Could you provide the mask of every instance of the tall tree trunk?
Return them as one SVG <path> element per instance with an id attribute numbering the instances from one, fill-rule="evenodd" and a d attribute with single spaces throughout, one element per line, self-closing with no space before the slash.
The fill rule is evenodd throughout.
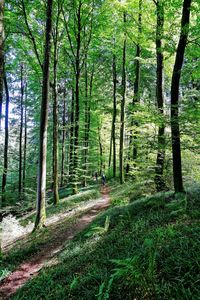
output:
<path id="1" fill-rule="evenodd" d="M 110 169 L 112 157 L 112 150 L 113 136 L 113 121 L 112 123 L 111 132 L 110 140 L 109 155 L 109 159 L 108 166 Z"/>
<path id="2" fill-rule="evenodd" d="M 139 5 L 138 10 L 139 8 L 138 17 L 138 34 L 135 57 L 135 73 L 134 88 L 133 105 L 133 109 L 135 109 L 135 104 L 139 103 L 140 101 L 140 87 L 141 67 L 140 61 L 141 53 L 141 45 L 140 45 L 142 29 L 142 0 L 139 0 Z M 128 162 L 126 168 L 126 172 L 128 175 L 130 168 L 130 162 L 131 158 L 135 161 L 137 157 L 138 150 L 137 149 L 137 131 L 136 129 L 133 133 L 133 130 L 131 130 L 130 135 L 130 140 L 128 158 Z M 132 119 L 131 124 L 132 128 L 134 125 L 138 128 L 138 123 L 136 120 Z"/>
<path id="3" fill-rule="evenodd" d="M 18 186 L 19 198 L 22 199 L 22 174 L 23 156 L 23 131 L 24 107 L 24 73 L 23 75 L 24 67 L 22 63 L 20 67 L 21 69 L 21 93 L 20 110 L 20 128 L 19 145 L 19 184 Z"/>
<path id="4" fill-rule="evenodd" d="M 70 122 L 70 131 L 69 148 L 69 177 L 70 181 L 73 180 L 72 176 L 73 176 L 74 158 L 74 125 L 74 114 L 75 100 L 74 93 L 74 89 L 72 86 L 72 92 L 71 105 Z"/>
<path id="5" fill-rule="evenodd" d="M 87 53 L 85 56 L 85 109 L 84 132 L 84 173 L 83 186 L 85 187 L 87 184 L 86 175 L 87 177 L 87 170 L 88 152 L 88 131 L 89 113 L 88 96 L 88 77 L 87 60 Z"/>
<path id="6" fill-rule="evenodd" d="M 46 198 L 46 163 L 47 141 L 48 114 L 49 90 L 49 68 L 50 64 L 51 44 L 52 20 L 52 12 L 53 0 L 47 0 L 46 21 L 46 28 L 45 47 L 44 54 L 43 73 L 42 96 L 41 110 L 40 125 L 40 140 L 39 159 L 38 178 L 37 201 L 37 208 L 35 224 L 35 229 L 39 227 L 39 228 L 45 225 L 46 215 L 46 210 L 45 206 Z"/>
<path id="7" fill-rule="evenodd" d="M 114 45 L 113 60 L 112 64 L 113 80 L 113 108 L 112 125 L 111 130 L 110 149 L 109 162 L 109 166 L 110 168 L 112 157 L 112 151 L 113 153 L 113 176 L 115 179 L 116 175 L 116 145 L 115 130 L 117 110 L 116 103 L 116 96 L 117 78 L 116 63 L 115 44 L 115 39 L 114 41 Z"/>
<path id="8" fill-rule="evenodd" d="M 140 43 L 142 30 L 142 0 L 139 0 L 139 5 L 138 24 L 138 42 L 136 46 L 136 55 L 137 59 L 135 61 L 135 72 L 134 91 L 133 106 L 140 101 L 140 80 L 141 66 L 140 62 L 141 52 L 141 47 Z M 136 131 L 133 137 L 133 159 L 134 161 L 137 157 L 137 133 Z M 133 125 L 134 123 L 137 127 L 138 126 L 138 122 L 137 121 L 133 121 Z"/>
<path id="9" fill-rule="evenodd" d="M 59 200 L 58 185 L 59 185 L 58 178 L 58 100 L 57 79 L 57 75 L 58 55 L 58 33 L 59 13 L 59 6 L 58 9 L 55 28 L 54 37 L 54 55 L 53 72 L 54 76 L 53 89 L 53 200 L 55 205 L 59 204 Z"/>
<path id="10" fill-rule="evenodd" d="M 125 114 L 125 108 L 126 88 L 126 42 L 127 38 L 126 33 L 126 29 L 125 27 L 123 49 L 123 54 L 122 73 L 122 92 L 121 107 L 120 126 L 120 142 L 119 161 L 120 179 L 120 183 L 123 184 L 124 182 L 124 132 L 125 128 L 124 124 Z M 126 15 L 125 11 L 123 15 L 124 21 L 124 27 L 126 24 Z"/>
<path id="11" fill-rule="evenodd" d="M 157 191 L 161 191 L 167 188 L 166 187 L 163 177 L 163 173 L 165 156 L 165 127 L 163 117 L 164 119 L 164 106 L 163 108 L 164 103 L 163 86 L 164 85 L 163 80 L 163 71 L 164 67 L 163 62 L 163 48 L 162 43 L 164 23 L 164 7 L 163 0 L 157 0 L 156 5 L 157 22 L 156 33 L 156 49 L 157 65 L 157 69 L 156 76 L 157 74 L 156 91 L 157 105 L 158 109 L 162 122 L 159 126 L 158 129 L 158 151 L 157 153 L 155 182 Z"/>
<path id="12" fill-rule="evenodd" d="M 113 112 L 112 129 L 112 137 L 113 155 L 113 176 L 115 179 L 116 175 L 116 138 L 115 134 L 117 110 L 116 90 L 117 88 L 117 78 L 116 61 L 116 55 L 117 54 L 113 53 Z"/>
<path id="13" fill-rule="evenodd" d="M 22 183 L 23 187 L 23 194 L 24 196 L 26 185 L 26 164 L 27 148 L 27 95 L 28 97 L 27 92 L 27 83 L 26 81 L 25 88 L 26 86 L 25 90 L 25 94 L 24 111 L 24 145 L 23 162 L 23 185 Z"/>
<path id="14" fill-rule="evenodd" d="M 4 163 L 3 168 L 2 185 L 2 207 L 5 203 L 6 199 L 5 191 L 6 192 L 7 175 L 8 169 L 8 151 L 9 133 L 8 129 L 9 111 L 9 92 L 7 82 L 6 74 L 4 72 L 4 83 L 6 95 L 6 101 L 5 118 L 5 135 L 4 152 Z"/>
<path id="15" fill-rule="evenodd" d="M 65 170 L 64 165 L 65 167 L 65 148 L 66 132 L 66 90 L 64 90 L 63 97 L 63 108 L 62 125 L 62 147 L 61 164 L 61 181 L 60 186 L 63 187 L 64 183 L 64 178 Z"/>
<path id="16" fill-rule="evenodd" d="M 76 50 L 76 60 L 75 64 L 76 68 L 75 85 L 75 120 L 74 141 L 74 164 L 73 185 L 73 192 L 75 195 L 78 191 L 77 183 L 78 177 L 78 155 L 79 135 L 79 118 L 80 114 L 79 107 L 79 91 L 80 71 L 80 59 L 81 39 L 81 32 L 82 28 L 81 23 L 81 9 L 82 3 L 80 0 L 79 3 L 77 14 L 77 25 Z"/>
<path id="17" fill-rule="evenodd" d="M 174 187 L 176 193 L 184 191 L 182 177 L 181 151 L 180 137 L 179 120 L 179 88 L 181 73 L 187 41 L 189 29 L 190 13 L 191 4 L 191 0 L 184 0 L 183 5 L 181 25 L 181 30 L 180 37 L 177 49 L 176 54 L 175 62 L 173 70 L 171 86 L 171 121 L 172 143 L 173 165 L 173 169 Z"/>
<path id="18" fill-rule="evenodd" d="M 4 10 L 5 0 L 0 0 L 0 129 L 1 131 L 1 126 L 2 112 L 3 94 L 3 75 L 4 57 L 4 22 Z"/>
<path id="19" fill-rule="evenodd" d="M 100 176 L 102 174 L 103 170 L 103 150 L 101 138 L 101 131 L 99 126 L 98 128 L 99 143 L 99 150 L 100 158 L 100 162 L 99 166 L 100 164 L 100 171 L 99 169 Z"/>

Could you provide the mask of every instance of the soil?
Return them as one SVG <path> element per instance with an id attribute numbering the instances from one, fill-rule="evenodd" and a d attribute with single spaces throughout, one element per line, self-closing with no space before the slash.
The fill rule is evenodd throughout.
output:
<path id="1" fill-rule="evenodd" d="M 19 267 L 0 283 L 0 299 L 3 300 L 10 299 L 11 296 L 30 279 L 38 274 L 38 273 L 43 267 L 47 265 L 51 265 L 56 263 L 56 255 L 62 250 L 65 245 L 67 241 L 73 239 L 75 235 L 82 231 L 87 225 L 93 221 L 98 214 L 109 206 L 109 198 L 108 193 L 109 191 L 107 187 L 103 187 L 102 190 L 102 196 L 89 210 L 76 220 L 77 221 L 69 226 L 68 221 L 62 219 L 62 222 L 57 222 L 56 226 L 54 222 L 54 227 L 52 232 L 51 239 L 45 245 L 41 246 L 38 252 L 28 260 L 23 262 Z M 48 226 L 52 226 L 49 223 Z"/>

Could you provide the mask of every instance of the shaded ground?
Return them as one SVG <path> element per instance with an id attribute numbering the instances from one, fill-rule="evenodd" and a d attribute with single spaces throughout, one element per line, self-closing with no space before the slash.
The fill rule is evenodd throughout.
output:
<path id="1" fill-rule="evenodd" d="M 39 271 L 42 267 L 46 265 L 50 265 L 56 263 L 56 254 L 60 252 L 64 246 L 67 240 L 71 239 L 78 233 L 84 229 L 101 211 L 109 206 L 109 202 L 108 189 L 103 187 L 102 191 L 103 197 L 96 201 L 96 202 L 86 213 L 76 220 L 76 222 L 69 227 L 66 221 L 63 217 L 62 220 L 57 220 L 57 226 L 54 222 L 54 227 L 52 232 L 51 239 L 45 245 L 41 246 L 40 251 L 28 261 L 25 261 L 0 284 L 0 299 L 9 299 L 11 295 L 15 293 L 18 289 L 34 276 L 36 276 Z"/>

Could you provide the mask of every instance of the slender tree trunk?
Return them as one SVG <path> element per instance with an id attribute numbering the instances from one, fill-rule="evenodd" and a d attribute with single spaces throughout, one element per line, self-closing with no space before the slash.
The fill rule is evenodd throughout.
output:
<path id="1" fill-rule="evenodd" d="M 133 105 L 133 109 L 135 109 L 135 104 L 139 103 L 140 101 L 140 87 L 141 67 L 140 61 L 141 53 L 141 47 L 140 43 L 142 31 L 142 0 L 139 0 L 139 4 L 138 23 L 138 38 L 136 47 L 136 51 L 135 58 L 136 56 L 135 63 L 135 71 L 134 90 Z M 134 162 L 137 158 L 138 149 L 137 148 L 137 131 L 136 129 L 133 133 L 133 130 L 131 130 L 130 135 L 129 151 L 128 156 L 128 162 L 126 168 L 126 172 L 128 175 L 130 168 L 130 162 L 131 158 L 132 158 Z M 136 120 L 132 119 L 131 124 L 132 128 L 134 125 L 138 128 L 138 123 Z"/>
<path id="2" fill-rule="evenodd" d="M 189 29 L 190 13 L 191 4 L 191 0 L 183 0 L 183 7 L 181 25 L 181 30 L 180 37 L 176 53 L 175 62 L 173 70 L 171 86 L 171 121 L 172 143 L 173 165 L 173 169 L 174 187 L 176 193 L 184 191 L 182 177 L 181 151 L 180 135 L 179 122 L 179 88 L 181 73 L 187 41 Z"/>
<path id="3" fill-rule="evenodd" d="M 69 176 L 70 180 L 73 180 L 72 176 L 73 176 L 74 158 L 74 125 L 74 112 L 75 102 L 74 93 L 74 89 L 72 86 L 72 91 L 71 108 L 70 125 L 70 131 L 69 148 Z"/>
<path id="4" fill-rule="evenodd" d="M 58 178 L 58 100 L 57 79 L 57 75 L 58 55 L 58 32 L 59 12 L 59 6 L 58 9 L 58 14 L 57 16 L 55 29 L 54 36 L 54 58 L 53 71 L 54 75 L 53 92 L 53 200 L 55 205 L 59 204 L 59 200 L 58 185 L 59 185 Z"/>
<path id="5" fill-rule="evenodd" d="M 141 54 L 141 48 L 140 44 L 142 29 L 142 0 L 139 0 L 139 5 L 138 24 L 138 42 L 136 46 L 136 55 L 137 59 L 135 61 L 135 72 L 134 91 L 133 106 L 137 103 L 141 102 L 140 101 L 140 86 L 141 68 L 140 60 Z M 136 131 L 133 137 L 133 160 L 136 160 L 137 156 L 137 133 Z M 133 121 L 133 125 L 134 123 L 137 127 L 138 126 L 138 122 L 137 121 Z"/>
<path id="6" fill-rule="evenodd" d="M 22 199 L 22 181 L 23 177 L 22 173 L 23 159 L 23 131 L 24 107 L 24 76 L 23 72 L 24 67 L 22 63 L 21 66 L 21 94 L 20 111 L 20 128 L 19 145 L 19 184 L 18 186 L 19 198 Z"/>
<path id="7" fill-rule="evenodd" d="M 23 194 L 25 193 L 26 183 L 26 164 L 27 148 L 27 84 L 26 82 L 25 94 L 24 111 L 24 150 L 23 157 L 24 155 L 23 160 Z"/>
<path id="8" fill-rule="evenodd" d="M 79 119 L 80 115 L 79 102 L 79 91 L 80 71 L 80 58 L 81 38 L 81 32 L 82 28 L 81 23 L 81 9 L 82 3 L 80 0 L 77 13 L 77 30 L 76 45 L 77 43 L 76 52 L 76 71 L 75 82 L 76 80 L 75 89 L 75 120 L 74 141 L 74 161 L 73 188 L 73 192 L 75 195 L 78 191 L 77 183 L 78 177 L 78 156 L 79 136 Z"/>
<path id="9" fill-rule="evenodd" d="M 110 169 L 112 158 L 112 152 L 113 138 L 113 120 L 112 122 L 111 133 L 110 140 L 109 155 L 109 159 L 108 166 Z"/>
<path id="10" fill-rule="evenodd" d="M 116 138 L 115 133 L 116 129 L 116 125 L 117 107 L 116 93 L 117 85 L 117 78 L 116 61 L 116 55 L 114 52 L 113 57 L 113 113 L 112 130 L 112 137 L 113 155 L 113 176 L 115 179 L 116 175 Z"/>
<path id="11" fill-rule="evenodd" d="M 116 93 L 117 81 L 116 62 L 116 55 L 115 52 L 113 53 L 113 61 L 112 65 L 113 77 L 113 113 L 112 122 L 111 133 L 110 146 L 109 163 L 109 167 L 111 166 L 112 154 L 113 151 L 113 176 L 115 179 L 116 175 L 116 146 L 115 131 L 115 127 L 117 111 L 116 102 Z M 115 51 L 115 40 L 114 41 L 114 50 Z"/>
<path id="12" fill-rule="evenodd" d="M 124 182 L 124 130 L 125 126 L 124 122 L 125 114 L 125 107 L 126 89 L 126 42 L 127 38 L 126 33 L 126 29 L 125 27 L 124 37 L 123 52 L 123 56 L 122 75 L 122 91 L 121 108 L 120 127 L 120 144 L 119 161 L 120 179 L 120 183 L 123 184 Z M 124 18 L 124 27 L 126 24 L 126 14 L 125 11 L 123 16 Z"/>
<path id="13" fill-rule="evenodd" d="M 164 106 L 163 108 L 164 103 L 163 86 L 164 85 L 163 80 L 163 71 L 164 67 L 163 62 L 163 48 L 162 43 L 164 23 L 164 7 L 163 0 L 157 0 L 156 5 L 157 20 L 156 35 L 156 46 L 157 68 L 157 73 L 156 92 L 157 104 L 158 110 L 162 120 L 162 122 L 159 126 L 158 131 L 158 148 L 156 164 L 156 169 L 155 182 L 157 191 L 161 191 L 166 189 L 166 186 L 163 178 L 163 174 L 165 155 L 165 127 L 163 117 L 164 119 Z"/>
<path id="14" fill-rule="evenodd" d="M 46 163 L 47 141 L 47 137 L 48 115 L 49 89 L 49 68 L 50 64 L 51 44 L 52 20 L 52 12 L 53 0 L 47 0 L 46 23 L 46 28 L 45 47 L 44 56 L 43 73 L 42 96 L 41 110 L 40 125 L 40 141 L 39 158 L 38 179 L 37 202 L 37 210 L 36 215 L 35 228 L 45 226 L 46 214 L 45 204 L 46 200 Z"/>
<path id="15" fill-rule="evenodd" d="M 99 126 L 98 129 L 99 143 L 99 147 L 100 161 L 100 168 L 99 172 L 101 176 L 103 169 L 103 150 L 101 138 L 101 131 Z"/>
<path id="16" fill-rule="evenodd" d="M 87 177 L 87 170 L 88 152 L 88 127 L 89 117 L 88 92 L 88 78 L 87 61 L 87 54 L 85 57 L 85 117 L 84 124 L 85 122 L 84 131 L 85 131 L 84 134 L 84 175 L 83 186 L 85 187 L 87 184 L 86 175 Z"/>
<path id="17" fill-rule="evenodd" d="M 6 188 L 7 179 L 8 165 L 8 151 L 9 133 L 8 127 L 9 113 L 9 92 L 7 82 L 6 74 L 4 72 L 4 83 L 6 95 L 6 102 L 5 119 L 5 135 L 4 152 L 4 163 L 3 168 L 2 185 L 2 206 L 4 206 L 6 199 L 6 194 L 5 196 Z"/>
<path id="18" fill-rule="evenodd" d="M 4 10 L 5 0 L 0 0 L 0 129 L 1 131 L 1 126 L 2 112 L 3 94 L 3 81 L 4 81 L 3 77 L 4 57 L 4 22 Z"/>
<path id="19" fill-rule="evenodd" d="M 65 148 L 66 132 L 66 91 L 64 91 L 63 98 L 63 110 L 62 125 L 63 129 L 62 127 L 62 148 L 61 165 L 61 184 L 60 184 L 62 188 L 64 185 L 64 181 L 65 167 L 64 169 L 65 163 Z"/>

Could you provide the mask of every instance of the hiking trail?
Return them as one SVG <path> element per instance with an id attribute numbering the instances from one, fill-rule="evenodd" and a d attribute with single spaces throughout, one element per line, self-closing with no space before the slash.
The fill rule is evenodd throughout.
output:
<path id="1" fill-rule="evenodd" d="M 56 255 L 61 252 L 65 245 L 67 241 L 73 239 L 75 235 L 82 231 L 87 225 L 91 223 L 102 210 L 108 208 L 109 204 L 109 189 L 105 187 L 101 189 L 102 197 L 98 199 L 96 199 L 94 204 L 88 208 L 86 212 L 81 215 L 75 222 L 69 226 L 68 222 L 69 220 L 65 218 L 60 215 L 60 219 L 55 218 L 54 222 L 50 223 L 47 223 L 47 228 L 51 229 L 51 239 L 47 241 L 44 245 L 39 246 L 39 251 L 28 260 L 26 260 L 19 265 L 16 270 L 9 274 L 0 284 L 0 299 L 5 300 L 9 299 L 13 294 L 29 280 L 37 275 L 40 270 L 45 266 L 52 265 L 56 263 Z"/>

